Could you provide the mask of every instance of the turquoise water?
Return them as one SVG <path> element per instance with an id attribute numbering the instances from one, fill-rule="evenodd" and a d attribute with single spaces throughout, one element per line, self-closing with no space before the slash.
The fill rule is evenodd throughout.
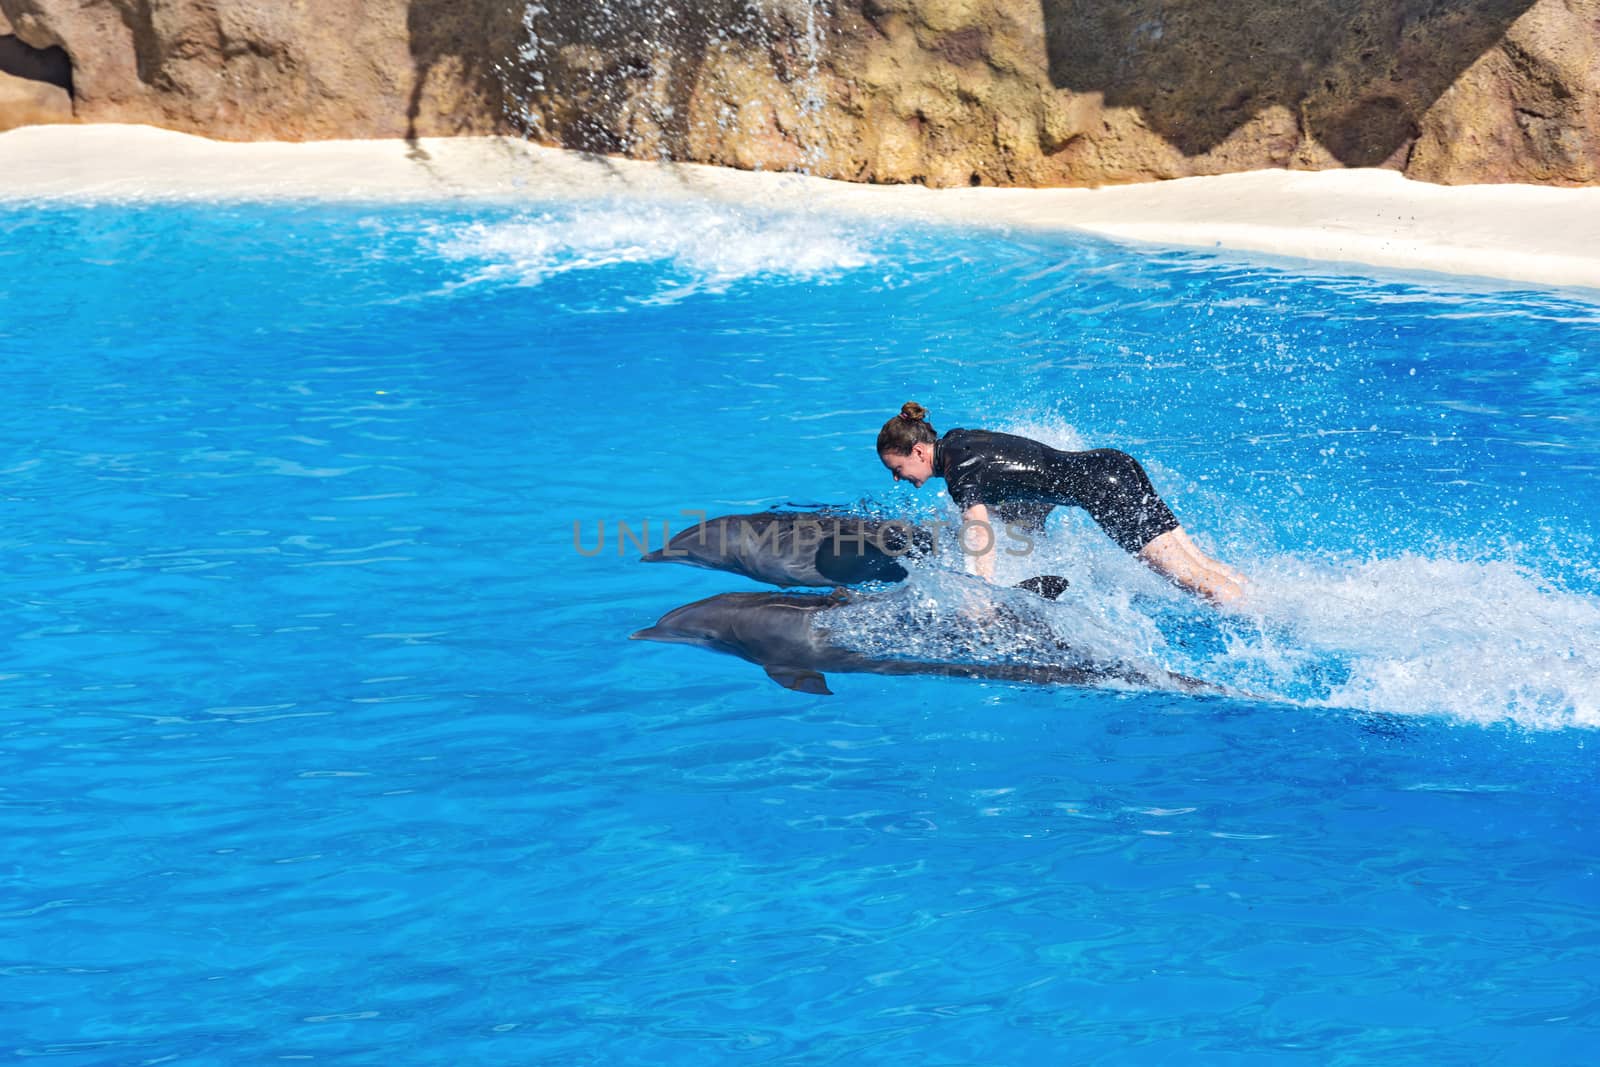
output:
<path id="1" fill-rule="evenodd" d="M 1125 247 L 1097 240 L 900 228 L 711 206 L 596 203 L 523 209 L 449 206 L 0 206 L 6 661 L 0 700 L 0 1050 L 62 1064 L 415 1063 L 1584 1063 L 1599 1037 L 1595 728 L 1600 724 L 1599 299 L 1593 294 Z M 642 567 L 617 532 L 685 522 L 680 513 L 832 502 L 933 521 L 949 502 L 890 482 L 870 450 L 880 422 L 914 397 L 940 427 L 981 426 L 1136 453 L 1195 537 L 1255 580 L 1247 610 L 1220 616 L 1164 587 L 1079 517 L 1060 516 L 1035 557 L 1005 565 L 1073 579 L 1045 623 L 1077 648 L 1201 676 L 1252 696 L 1023 687 L 926 678 L 833 677 L 831 699 L 790 694 L 738 659 L 625 639 L 676 605 L 751 582 L 687 567 Z M 863 615 L 857 641 L 925 651 L 964 585 L 945 558 Z"/>

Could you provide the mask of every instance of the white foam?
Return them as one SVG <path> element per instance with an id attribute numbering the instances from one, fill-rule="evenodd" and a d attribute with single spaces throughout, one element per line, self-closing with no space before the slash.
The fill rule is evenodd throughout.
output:
<path id="1" fill-rule="evenodd" d="M 1442 715 L 1474 722 L 1508 721 L 1527 728 L 1600 727 L 1600 597 L 1569 590 L 1513 563 L 1405 556 L 1399 558 L 1330 564 L 1285 557 L 1256 564 L 1249 608 L 1266 624 L 1251 635 L 1231 641 L 1227 654 L 1239 678 L 1293 675 L 1309 666 L 1337 666 L 1339 675 L 1325 696 L 1305 702 L 1388 713 Z"/>
<path id="2" fill-rule="evenodd" d="M 458 230 L 435 232 L 436 249 L 443 257 L 471 265 L 465 284 L 537 285 L 560 274 L 644 263 L 667 264 L 669 278 L 642 298 L 655 302 L 670 301 L 696 291 L 719 292 L 744 279 L 760 278 L 826 282 L 876 261 L 868 236 L 802 215 L 742 211 L 730 205 L 709 203 L 568 205 L 500 221 L 472 223 Z"/>
<path id="3" fill-rule="evenodd" d="M 1161 669 L 1204 679 L 1250 696 L 1305 708 L 1330 708 L 1542 729 L 1600 728 L 1600 605 L 1595 572 L 1581 561 L 1514 561 L 1451 551 L 1362 559 L 1247 553 L 1226 559 L 1252 579 L 1244 607 L 1220 612 L 1178 591 L 1111 543 L 1081 511 L 1060 508 L 1027 554 L 997 554 L 996 585 L 1010 585 L 1037 574 L 1065 574 L 1072 585 L 1054 605 L 1022 593 L 999 591 L 1010 608 L 1042 632 L 1016 634 L 973 629 L 969 583 L 953 546 L 918 572 L 897 597 L 847 616 L 846 640 L 861 650 L 936 659 L 991 656 L 1031 660 L 1060 643 L 1089 662 L 1129 664 L 1153 675 Z M 1068 450 L 1086 447 L 1083 434 L 1063 420 L 1039 417 L 1007 423 L 1003 428 Z M 1542 566 L 1569 576 L 1566 584 L 1539 572 Z"/>
<path id="4" fill-rule="evenodd" d="M 830 614 L 827 625 L 832 636 L 849 647 L 872 655 L 942 662 L 997 662 L 1060 666 L 1122 666 L 1157 675 L 1163 667 L 1150 648 L 1161 639 L 1152 624 L 1142 633 L 1100 613 L 1077 611 L 1068 613 L 1032 594 L 991 584 L 943 566 L 915 567 L 909 581 L 877 596 L 863 597 Z"/>
<path id="5" fill-rule="evenodd" d="M 1240 691 L 1304 706 L 1435 717 L 1479 724 L 1502 723 L 1529 729 L 1600 728 L 1600 597 L 1569 589 L 1511 562 L 1406 554 L 1384 559 L 1333 561 L 1286 556 L 1237 560 L 1253 579 L 1243 611 L 1204 618 L 1188 615 L 1191 632 L 1203 635 L 1191 644 L 1176 636 L 1161 654 L 1168 669 L 1195 674 Z M 1184 612 L 1183 606 L 1105 594 L 1099 610 L 1118 626 L 1147 629 L 1151 620 Z"/>
<path id="6" fill-rule="evenodd" d="M 1327 560 L 1288 556 L 1229 558 L 1252 579 L 1245 604 L 1238 612 L 1217 612 L 1175 591 L 1109 544 L 1100 544 L 1085 523 L 1041 545 L 1033 566 L 1072 576 L 1076 596 L 1063 607 L 1089 616 L 1081 621 L 1053 613 L 1052 624 L 1065 641 L 1114 631 L 1144 645 L 1144 654 L 1168 670 L 1192 674 L 1239 692 L 1299 706 L 1434 717 L 1478 724 L 1502 723 L 1529 729 L 1600 728 L 1600 596 L 1569 589 L 1523 566 L 1502 560 L 1413 555 L 1364 560 Z"/>
<path id="7" fill-rule="evenodd" d="M 1069 573 L 1073 584 L 1055 604 L 1015 590 L 993 588 L 957 572 L 954 556 L 915 571 L 907 584 L 830 614 L 829 629 L 840 642 L 870 654 L 921 659 L 1127 666 L 1157 678 L 1162 670 L 1200 677 L 1246 697 L 1298 707 L 1431 717 L 1476 724 L 1506 724 L 1533 730 L 1600 727 L 1600 597 L 1567 590 L 1511 563 L 1408 556 L 1359 562 L 1314 562 L 1288 556 L 1244 562 L 1253 584 L 1243 612 L 1217 612 L 1166 586 L 1112 546 L 1096 546 L 1091 539 L 1057 535 L 1041 545 L 1024 570 Z M 1003 602 L 1015 621 L 985 620 L 983 605 Z"/>

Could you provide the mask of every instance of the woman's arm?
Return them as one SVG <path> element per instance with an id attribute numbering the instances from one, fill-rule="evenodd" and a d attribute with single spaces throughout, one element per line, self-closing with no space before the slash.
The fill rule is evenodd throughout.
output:
<path id="1" fill-rule="evenodd" d="M 962 513 L 963 525 L 959 535 L 968 571 L 988 580 L 993 580 L 997 550 L 997 535 L 990 521 L 990 515 L 986 505 L 979 503 L 964 509 Z"/>

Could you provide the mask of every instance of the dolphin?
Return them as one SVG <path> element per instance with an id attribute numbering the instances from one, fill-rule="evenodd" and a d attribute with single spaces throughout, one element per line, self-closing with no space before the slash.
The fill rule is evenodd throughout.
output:
<path id="1" fill-rule="evenodd" d="M 793 691 L 831 696 L 824 672 L 946 676 L 1055 685 L 1086 686 L 1115 680 L 1141 687 L 1224 692 L 1210 683 L 1164 671 L 1148 672 L 1124 665 L 937 662 L 879 657 L 852 650 L 834 640 L 825 623 L 827 613 L 850 601 L 848 596 L 746 592 L 720 594 L 679 607 L 661 618 L 655 625 L 631 634 L 631 639 L 693 645 L 736 656 L 759 665 L 778 684 Z"/>
<path id="2" fill-rule="evenodd" d="M 676 562 L 711 569 L 728 571 L 781 587 L 833 587 L 873 581 L 901 581 L 908 575 L 901 557 L 929 553 L 934 547 L 932 533 L 904 522 L 878 520 L 826 512 L 770 512 L 725 516 L 706 520 L 675 535 L 663 548 L 644 554 L 642 562 Z"/>

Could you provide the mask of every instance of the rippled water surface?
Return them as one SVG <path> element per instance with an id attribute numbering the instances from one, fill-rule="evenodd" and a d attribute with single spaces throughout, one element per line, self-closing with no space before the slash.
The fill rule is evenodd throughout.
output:
<path id="1" fill-rule="evenodd" d="M 545 208 L 0 205 L 0 448 L 6 659 L 0 681 L 0 1051 L 62 1064 L 417 1063 L 1588 1063 L 1600 1038 L 1595 742 L 1600 721 L 1600 300 L 1591 294 L 1123 247 L 1095 240 L 903 229 L 711 206 L 599 203 Z M 832 502 L 933 522 L 949 501 L 890 483 L 870 448 L 880 422 L 914 397 L 940 427 L 981 426 L 1136 453 L 1195 537 L 1254 579 L 1248 608 L 1225 616 L 1183 599 L 1071 515 L 1005 577 L 1066 573 L 1073 587 L 1035 612 L 1054 638 L 1094 655 L 1195 675 L 1248 697 L 839 675 L 827 699 L 782 691 L 749 662 L 625 638 L 680 603 L 753 584 L 726 574 L 636 563 L 638 537 L 682 516 Z M 860 646 L 934 654 L 966 585 L 948 555 L 852 616 Z"/>

